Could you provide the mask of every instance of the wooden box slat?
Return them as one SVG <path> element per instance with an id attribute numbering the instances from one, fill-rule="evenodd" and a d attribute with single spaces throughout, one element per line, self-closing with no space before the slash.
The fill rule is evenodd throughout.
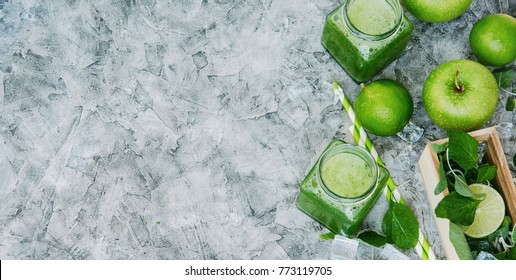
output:
<path id="1" fill-rule="evenodd" d="M 497 167 L 495 180 L 496 188 L 505 200 L 506 212 L 512 218 L 513 226 L 516 221 L 516 190 L 503 149 L 500 142 L 497 131 L 494 127 L 486 128 L 468 133 L 480 143 L 487 142 L 487 148 L 486 155 L 489 162 Z M 447 190 L 438 195 L 434 195 L 434 190 L 439 180 L 439 176 L 437 171 L 439 164 L 437 154 L 432 151 L 431 143 L 428 143 L 424 149 L 418 162 L 425 188 L 436 224 L 442 245 L 447 259 L 459 259 L 457 254 L 449 238 L 449 220 L 436 217 L 434 210 L 441 199 L 447 194 Z M 443 143 L 449 140 L 447 138 L 431 142 L 434 143 Z"/>

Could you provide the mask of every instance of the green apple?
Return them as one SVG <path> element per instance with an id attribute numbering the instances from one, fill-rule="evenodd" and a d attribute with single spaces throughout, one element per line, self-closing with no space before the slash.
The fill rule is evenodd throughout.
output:
<path id="1" fill-rule="evenodd" d="M 453 60 L 442 64 L 433 70 L 426 80 L 423 89 L 422 97 L 425 109 L 428 115 L 433 122 L 445 130 L 453 129 L 457 130 L 470 131 L 481 127 L 490 119 L 496 108 L 498 100 L 498 86 L 496 80 L 490 71 L 484 66 L 477 62 L 469 60 Z"/>
<path id="2" fill-rule="evenodd" d="M 486 65 L 495 66 L 502 66 L 511 62 L 516 59 L 516 20 L 514 17 L 504 14 L 494 14 L 483 17 L 475 24 L 472 29 L 469 37 L 471 49 L 479 60 Z"/>
<path id="3" fill-rule="evenodd" d="M 430 22 L 442 22 L 449 21 L 458 17 L 466 11 L 470 4 L 471 4 L 472 0 L 402 0 L 401 2 L 408 11 L 413 15 L 419 19 L 423 21 Z"/>

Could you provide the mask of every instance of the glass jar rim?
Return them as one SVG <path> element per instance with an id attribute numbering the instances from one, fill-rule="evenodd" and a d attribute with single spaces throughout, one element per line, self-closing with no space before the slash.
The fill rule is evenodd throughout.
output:
<path id="1" fill-rule="evenodd" d="M 400 28 L 402 24 L 403 14 L 403 10 L 399 1 L 400 0 L 393 0 L 395 7 L 392 8 L 397 11 L 396 16 L 396 22 L 393 28 L 382 34 L 369 34 L 359 30 L 351 21 L 348 16 L 347 10 L 348 12 L 349 5 L 352 0 L 348 0 L 344 3 L 344 7 L 342 10 L 343 18 L 345 22 L 347 27 L 349 28 L 351 32 L 360 37 L 370 41 L 380 41 L 388 38 L 397 33 Z"/>
<path id="2" fill-rule="evenodd" d="M 336 200 L 346 201 L 351 202 L 357 201 L 366 197 L 372 192 L 377 183 L 379 169 L 376 162 L 370 153 L 364 148 L 360 146 L 353 144 L 349 144 L 348 143 L 335 146 L 325 151 L 321 156 L 317 164 L 316 171 L 317 182 L 326 193 L 332 198 Z M 335 155 L 342 153 L 347 153 L 355 155 L 359 157 L 367 163 L 371 168 L 371 172 L 373 176 L 371 183 L 366 190 L 360 195 L 353 197 L 345 197 L 338 194 L 331 190 L 324 182 L 321 172 L 322 167 L 325 161 Z"/>

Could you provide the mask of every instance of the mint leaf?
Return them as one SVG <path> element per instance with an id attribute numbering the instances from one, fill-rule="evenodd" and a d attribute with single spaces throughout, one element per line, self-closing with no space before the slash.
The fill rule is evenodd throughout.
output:
<path id="1" fill-rule="evenodd" d="M 442 218 L 447 218 L 453 223 L 461 225 L 468 226 L 472 224 L 474 220 L 476 210 L 478 205 L 482 201 L 477 200 L 467 197 L 462 196 L 456 192 L 452 192 L 441 200 L 435 209 L 435 213 L 437 217 Z"/>
<path id="2" fill-rule="evenodd" d="M 326 240 L 331 240 L 335 238 L 336 234 L 332 232 L 328 232 L 328 233 L 321 234 L 320 237 L 321 239 Z"/>
<path id="3" fill-rule="evenodd" d="M 388 243 L 393 244 L 402 249 L 407 249 L 415 247 L 417 243 L 419 235 L 419 226 L 417 220 L 412 211 L 408 206 L 399 203 L 391 202 L 388 210 L 384 217 L 382 224 L 382 230 L 386 237 Z"/>
<path id="4" fill-rule="evenodd" d="M 516 224 L 515 224 L 512 230 L 512 240 L 515 245 L 516 243 Z"/>
<path id="5" fill-rule="evenodd" d="M 443 191 L 448 187 L 448 183 L 444 169 L 444 165 L 442 160 L 441 159 L 438 169 L 439 181 L 437 185 L 434 190 L 434 194 L 437 195 L 439 194 Z"/>
<path id="6" fill-rule="evenodd" d="M 514 74 L 515 76 L 514 70 L 510 69 L 497 69 L 492 72 L 500 88 L 508 88 L 512 83 L 514 79 Z"/>
<path id="7" fill-rule="evenodd" d="M 452 130 L 448 131 L 449 141 L 449 145 L 448 149 L 449 157 L 458 163 L 462 168 L 466 170 L 470 169 L 476 165 L 478 161 L 478 143 L 473 137 L 462 131 Z"/>
<path id="8" fill-rule="evenodd" d="M 445 151 L 448 146 L 448 142 L 441 144 L 432 143 L 431 146 L 433 151 L 437 154 L 439 154 Z"/>
<path id="9" fill-rule="evenodd" d="M 488 236 L 487 238 L 489 242 L 493 242 L 498 238 L 502 237 L 504 238 L 508 237 L 510 230 L 509 232 L 509 227 L 502 227 L 504 228 L 500 228 Z"/>
<path id="10" fill-rule="evenodd" d="M 478 166 L 475 166 L 475 167 L 471 169 L 466 171 L 464 175 L 465 175 L 466 183 L 469 185 L 477 182 L 478 172 Z"/>
<path id="11" fill-rule="evenodd" d="M 381 235 L 373 231 L 364 231 L 356 237 L 367 243 L 371 245 L 376 247 L 380 247 L 386 244 L 387 242 L 387 237 Z"/>
<path id="12" fill-rule="evenodd" d="M 468 197 L 472 197 L 473 195 L 469 189 L 467 184 L 466 184 L 464 176 L 460 175 L 454 175 L 455 181 L 454 187 L 456 192 L 463 196 Z"/>
<path id="13" fill-rule="evenodd" d="M 394 202 L 391 202 L 388 210 L 384 216 L 382 223 L 382 231 L 386 237 L 387 239 L 387 243 L 393 244 L 392 233 L 392 211 Z"/>
<path id="14" fill-rule="evenodd" d="M 501 225 L 496 231 L 491 234 L 487 236 L 487 240 L 491 243 L 494 244 L 495 240 L 501 237 L 505 239 L 505 238 L 509 237 L 510 229 L 510 227 L 512 220 L 509 216 L 505 216 L 503 221 Z"/>
<path id="15" fill-rule="evenodd" d="M 415 247 L 417 243 L 419 235 L 419 226 L 417 220 L 412 211 L 409 207 L 403 204 L 397 203 L 393 203 L 392 214 L 392 238 L 394 245 L 402 249 L 409 249 Z"/>
<path id="16" fill-rule="evenodd" d="M 457 254 L 461 260 L 472 260 L 472 254 L 468 245 L 468 243 L 464 234 L 460 226 L 450 222 L 450 229 L 449 238 L 457 253 Z"/>
<path id="17" fill-rule="evenodd" d="M 503 221 L 500 227 L 501 228 L 506 227 L 510 227 L 510 225 L 512 222 L 512 220 L 510 216 L 505 216 Z"/>
<path id="18" fill-rule="evenodd" d="M 509 259 L 508 252 L 510 251 L 504 251 L 500 252 L 492 255 L 498 260 L 507 260 Z"/>
<path id="19" fill-rule="evenodd" d="M 486 181 L 489 181 L 495 178 L 496 172 L 496 166 L 490 165 L 483 165 L 479 167 L 478 166 L 477 173 L 478 171 L 477 176 L 476 182 L 478 183 L 482 183 Z"/>
<path id="20" fill-rule="evenodd" d="M 511 96 L 508 96 L 505 108 L 506 111 L 513 111 L 515 107 L 516 103 L 515 98 Z"/>

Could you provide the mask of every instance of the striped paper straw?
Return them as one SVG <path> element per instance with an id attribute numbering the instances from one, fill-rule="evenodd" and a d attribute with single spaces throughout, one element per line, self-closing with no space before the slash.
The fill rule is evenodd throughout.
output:
<path id="1" fill-rule="evenodd" d="M 331 88 L 332 92 L 338 97 L 347 113 L 354 125 L 350 129 L 354 139 L 358 145 L 367 149 L 378 163 L 384 165 L 382 160 L 362 126 L 356 118 L 355 113 L 350 102 L 344 94 L 343 90 L 337 82 L 334 82 Z M 429 243 L 422 233 L 421 229 L 419 229 L 419 234 L 418 243 L 415 249 L 419 256 L 424 260 L 434 260 L 436 257 Z M 384 189 L 384 193 L 388 201 L 392 201 L 404 204 L 406 204 L 405 201 L 397 189 L 395 184 L 390 175 L 387 184 L 387 188 Z"/>

